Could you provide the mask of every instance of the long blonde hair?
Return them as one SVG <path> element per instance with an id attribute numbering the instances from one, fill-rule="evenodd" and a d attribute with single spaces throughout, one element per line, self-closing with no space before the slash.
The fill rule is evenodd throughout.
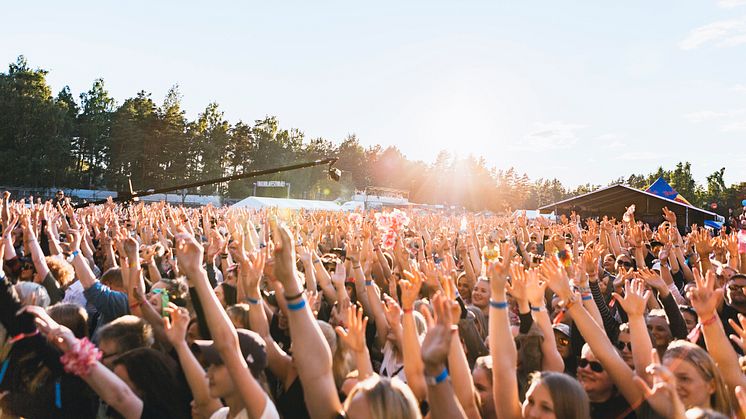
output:
<path id="1" fill-rule="evenodd" d="M 422 418 L 416 398 L 409 387 L 397 378 L 388 378 L 374 375 L 358 383 L 352 390 L 345 401 L 343 410 L 347 411 L 351 402 L 359 393 L 363 393 L 367 400 L 370 410 L 370 417 L 374 419 L 420 419 Z"/>
<path id="2" fill-rule="evenodd" d="M 713 383 L 715 390 L 710 398 L 710 404 L 712 409 L 729 416 L 733 413 L 733 405 L 730 391 L 725 383 L 721 374 L 716 364 L 709 354 L 703 349 L 697 345 L 684 340 L 676 340 L 669 345 L 664 355 L 663 360 L 683 360 L 689 362 L 698 371 L 705 381 Z"/>

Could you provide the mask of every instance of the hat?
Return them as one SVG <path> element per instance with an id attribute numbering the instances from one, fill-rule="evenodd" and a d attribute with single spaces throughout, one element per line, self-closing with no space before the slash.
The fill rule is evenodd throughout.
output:
<path id="1" fill-rule="evenodd" d="M 264 340 L 258 333 L 244 329 L 236 329 L 238 340 L 242 355 L 245 358 L 249 368 L 256 379 L 267 366 L 267 358 L 266 345 Z M 223 362 L 213 340 L 195 340 L 192 346 L 193 351 L 201 354 L 204 362 L 209 365 L 218 364 L 222 364 Z"/>
<path id="2" fill-rule="evenodd" d="M 655 270 L 659 272 L 661 271 L 661 263 L 659 260 L 655 260 L 651 268 L 653 270 Z"/>
<path id="3" fill-rule="evenodd" d="M 569 338 L 571 335 L 570 326 L 566 324 L 562 323 L 558 323 L 558 324 L 553 325 L 553 330 L 554 330 L 563 334 Z"/>

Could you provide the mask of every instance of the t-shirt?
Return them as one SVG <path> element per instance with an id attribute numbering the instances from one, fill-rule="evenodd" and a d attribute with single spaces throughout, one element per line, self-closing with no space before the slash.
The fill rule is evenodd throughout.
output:
<path id="1" fill-rule="evenodd" d="M 738 237 L 739 243 L 739 253 L 744 254 L 742 253 L 746 253 L 746 230 L 739 230 L 737 237 Z"/>
<path id="2" fill-rule="evenodd" d="M 635 419 L 636 417 L 634 410 L 629 405 L 625 398 L 619 392 L 605 402 L 597 403 L 590 402 L 591 419 L 596 419 L 621 418 L 628 419 Z"/>
<path id="3" fill-rule="evenodd" d="M 266 394 L 266 401 L 265 408 L 260 418 L 261 419 L 279 419 L 279 415 L 274 404 Z M 229 419 L 229 407 L 226 406 L 216 411 L 209 419 Z M 248 414 L 246 409 L 242 409 L 233 419 L 248 419 Z"/>

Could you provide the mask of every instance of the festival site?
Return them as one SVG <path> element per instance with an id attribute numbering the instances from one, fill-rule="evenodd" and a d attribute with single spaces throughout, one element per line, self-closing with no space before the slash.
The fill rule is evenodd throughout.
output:
<path id="1" fill-rule="evenodd" d="M 42 0 L 4 4 L 0 30 L 0 418 L 391 419 L 631 419 L 746 418 L 746 59 L 746 0 L 590 2 L 533 1 L 229 2 L 109 2 Z"/>

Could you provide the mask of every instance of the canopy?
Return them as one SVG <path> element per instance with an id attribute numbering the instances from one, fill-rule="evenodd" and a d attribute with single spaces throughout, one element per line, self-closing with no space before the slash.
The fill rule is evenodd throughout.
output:
<path id="1" fill-rule="evenodd" d="M 247 208 L 258 209 L 275 207 L 273 208 L 292 209 L 296 210 L 301 209 L 323 211 L 341 211 L 342 207 L 333 201 L 310 200 L 262 197 L 261 197 L 250 196 L 232 205 L 232 207 L 239 208 Z"/>
<path id="2" fill-rule="evenodd" d="M 614 217 L 620 220 L 628 206 L 635 203 L 636 209 L 636 219 L 643 221 L 652 225 L 656 225 L 663 221 L 662 214 L 662 208 L 666 206 L 677 215 L 679 226 L 695 224 L 703 225 L 705 220 L 725 221 L 723 217 L 715 213 L 698 208 L 675 200 L 666 198 L 649 192 L 636 189 L 626 185 L 619 184 L 598 189 L 592 192 L 543 206 L 539 210 L 543 212 L 553 211 L 557 214 L 568 214 L 572 211 L 576 211 L 582 217 L 596 217 L 605 216 Z"/>

